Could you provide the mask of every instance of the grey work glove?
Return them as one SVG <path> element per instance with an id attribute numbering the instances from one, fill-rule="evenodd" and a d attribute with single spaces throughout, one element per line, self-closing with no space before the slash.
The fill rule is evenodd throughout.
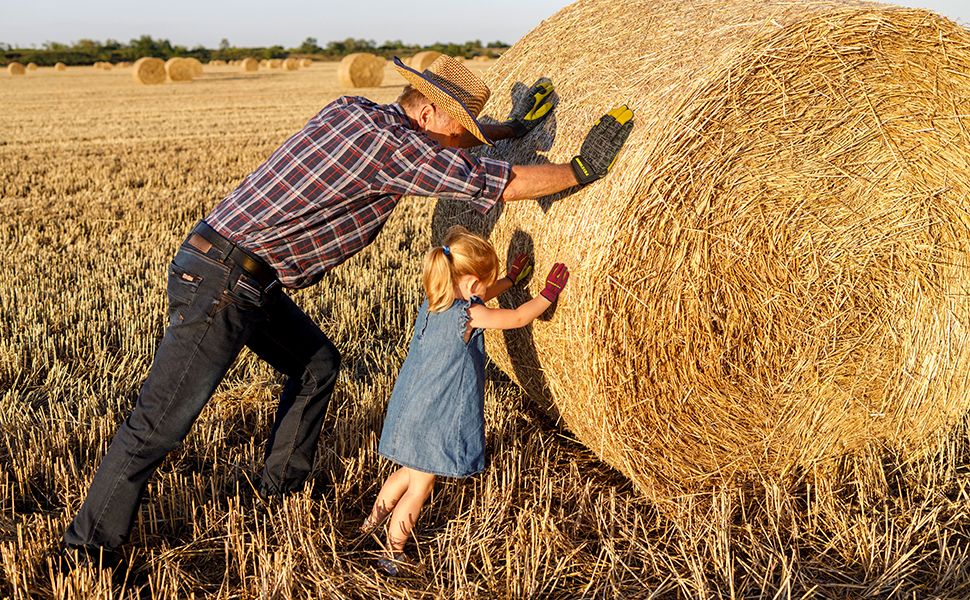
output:
<path id="1" fill-rule="evenodd" d="M 606 175 L 616 158 L 633 127 L 633 119 L 634 113 L 624 104 L 611 110 L 597 121 L 587 135 L 583 143 L 579 154 L 571 160 L 571 165 L 579 183 L 585 185 Z"/>
<path id="2" fill-rule="evenodd" d="M 528 92 L 514 102 L 512 109 L 508 115 L 508 119 L 504 124 L 512 129 L 516 138 L 522 137 L 533 129 L 551 112 L 555 105 L 551 95 L 554 90 L 552 82 L 547 78 L 539 78 L 528 91 Z"/>

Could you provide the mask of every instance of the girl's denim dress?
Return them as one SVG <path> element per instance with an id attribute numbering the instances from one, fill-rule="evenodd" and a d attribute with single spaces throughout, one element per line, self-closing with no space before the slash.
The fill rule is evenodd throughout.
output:
<path id="1" fill-rule="evenodd" d="M 467 344 L 464 338 L 469 317 L 468 310 L 472 303 L 483 304 L 479 298 L 473 296 L 470 301 L 457 299 L 448 310 L 436 313 L 429 312 L 427 298 L 420 307 L 406 359 L 401 369 L 389 402 L 380 440 L 379 453 L 393 462 L 420 471 L 448 477 L 464 477 L 480 473 L 484 467 L 484 363 L 485 357 L 483 329 L 473 329 Z"/>

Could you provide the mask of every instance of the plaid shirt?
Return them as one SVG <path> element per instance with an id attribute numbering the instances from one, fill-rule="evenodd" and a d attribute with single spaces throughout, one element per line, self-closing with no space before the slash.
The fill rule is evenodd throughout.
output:
<path id="1" fill-rule="evenodd" d="M 343 97 L 325 107 L 298 132 L 287 140 L 204 219 L 217 232 L 259 257 L 275 269 L 282 284 L 290 288 L 307 287 L 372 242 L 403 195 L 464 199 L 484 214 L 497 202 L 510 178 L 511 166 L 503 161 L 473 157 L 462 149 L 444 148 L 413 127 L 399 105 L 379 105 L 360 97 Z"/>

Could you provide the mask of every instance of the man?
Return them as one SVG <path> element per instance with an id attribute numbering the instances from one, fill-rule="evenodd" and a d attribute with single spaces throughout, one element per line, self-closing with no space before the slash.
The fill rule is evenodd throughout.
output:
<path id="1" fill-rule="evenodd" d="M 546 196 L 605 175 L 632 127 L 632 112 L 622 106 L 598 121 L 571 164 L 523 166 L 468 155 L 461 147 L 525 135 L 552 110 L 552 83 L 541 79 L 514 108 L 505 124 L 484 125 L 476 120 L 490 92 L 460 61 L 443 56 L 423 72 L 413 71 L 395 58 L 395 66 L 410 83 L 396 105 L 379 105 L 362 98 L 341 98 L 326 107 L 271 155 L 193 229 L 176 254 L 168 274 L 169 323 L 134 408 L 116 434 L 92 482 L 84 503 L 63 537 L 69 554 L 115 564 L 120 558 L 118 550 L 127 538 L 149 478 L 168 452 L 181 442 L 244 345 L 287 376 L 268 443 L 258 493 L 267 498 L 301 489 L 311 469 L 325 412 L 337 377 L 340 355 L 329 339 L 284 292 L 309 286 L 373 241 L 402 195 L 462 198 L 484 213 L 497 202 Z"/>

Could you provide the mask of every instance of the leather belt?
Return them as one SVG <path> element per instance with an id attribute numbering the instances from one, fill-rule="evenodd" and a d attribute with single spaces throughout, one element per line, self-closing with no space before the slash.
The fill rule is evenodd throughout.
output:
<path id="1" fill-rule="evenodd" d="M 199 221 L 190 234 L 185 243 L 207 255 L 214 249 L 218 252 L 221 260 L 231 260 L 259 283 L 265 289 L 279 285 L 276 271 L 260 259 L 237 245 L 227 238 L 221 235 L 204 221 Z"/>

